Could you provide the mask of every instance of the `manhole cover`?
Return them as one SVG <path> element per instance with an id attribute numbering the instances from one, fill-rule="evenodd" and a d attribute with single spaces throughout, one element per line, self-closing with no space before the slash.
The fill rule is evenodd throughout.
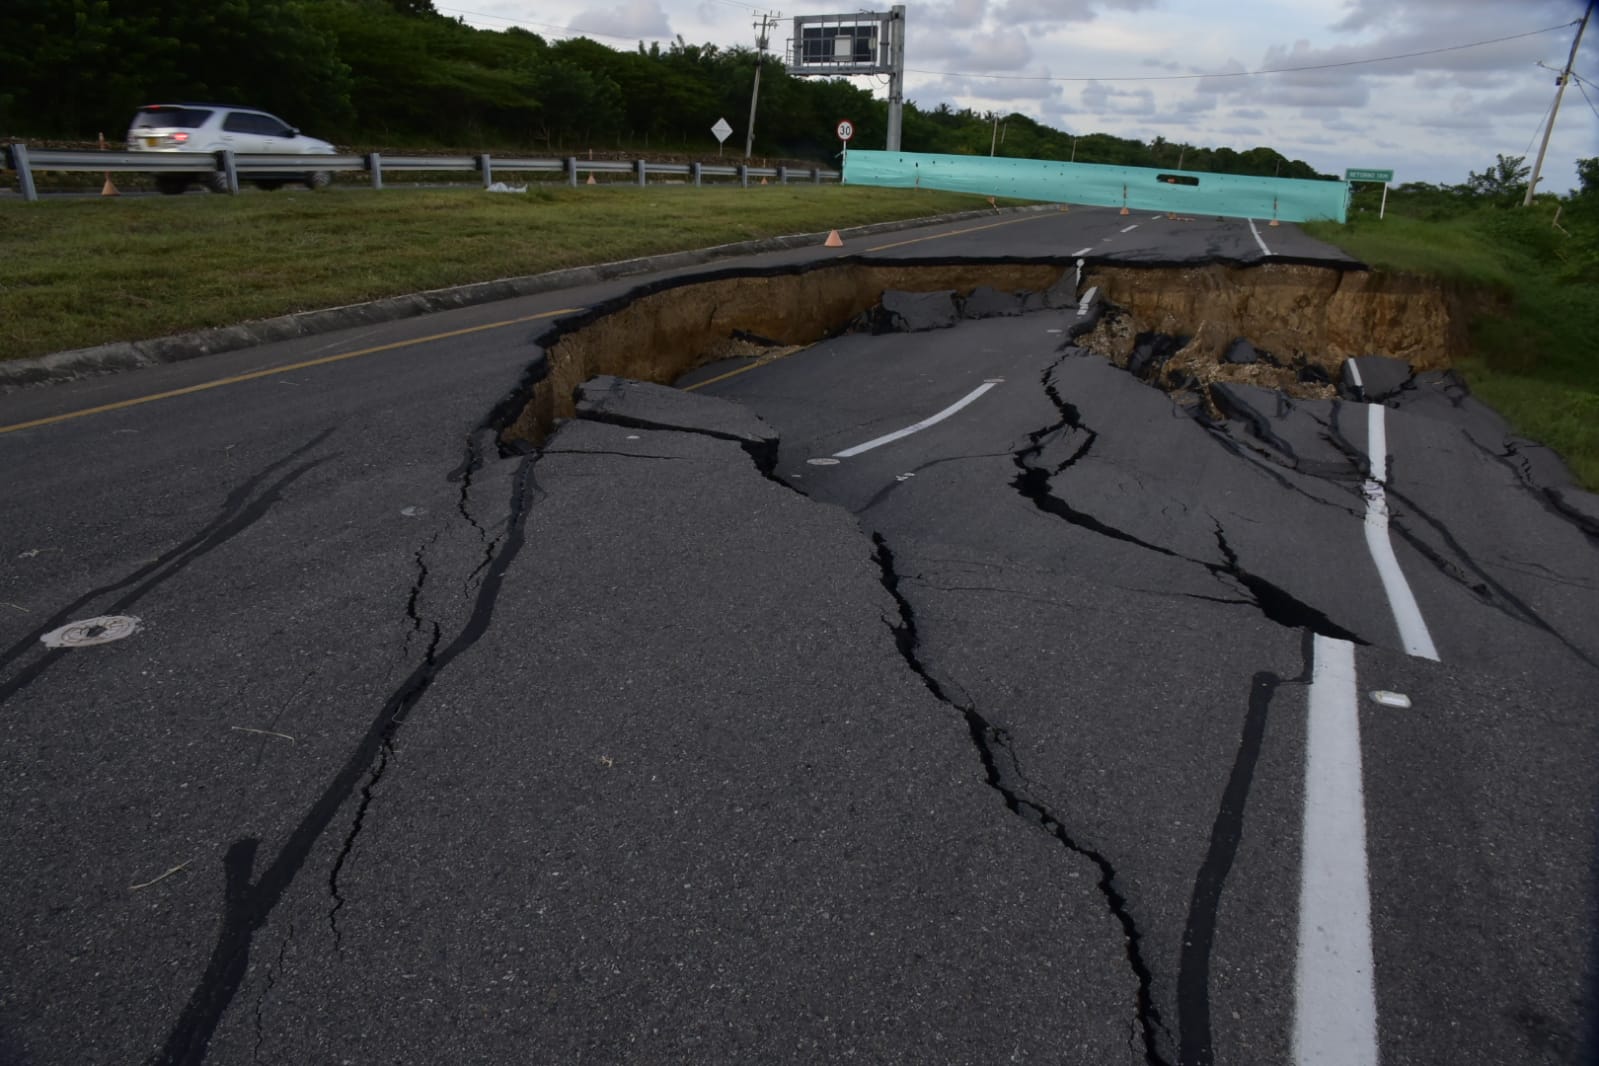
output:
<path id="1" fill-rule="evenodd" d="M 101 616 L 73 622 L 47 633 L 40 638 L 45 645 L 52 648 L 92 646 L 120 640 L 135 633 L 140 625 L 140 619 L 132 616 Z"/>

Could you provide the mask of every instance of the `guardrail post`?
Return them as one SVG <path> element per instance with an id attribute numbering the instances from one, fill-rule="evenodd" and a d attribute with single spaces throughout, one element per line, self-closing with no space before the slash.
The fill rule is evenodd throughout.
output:
<path id="1" fill-rule="evenodd" d="M 817 185 L 821 185 L 823 181 L 822 172 L 822 168 L 818 166 L 812 169 L 812 173 L 813 183 Z"/>
<path id="2" fill-rule="evenodd" d="M 30 202 L 35 202 L 38 198 L 25 145 L 18 143 L 11 146 L 9 153 L 12 168 L 17 171 L 19 179 L 19 187 L 24 200 Z"/>
<path id="3" fill-rule="evenodd" d="M 238 176 L 233 154 L 230 150 L 224 149 L 216 153 L 216 160 L 217 168 L 223 173 L 228 192 L 232 195 L 237 195 L 240 189 Z"/>
<path id="4" fill-rule="evenodd" d="M 491 157 L 488 153 L 477 156 L 477 162 L 482 174 L 483 187 L 487 190 L 493 183 L 493 177 Z"/>
<path id="5" fill-rule="evenodd" d="M 745 164 L 739 164 L 737 168 L 738 179 L 741 187 L 748 187 L 748 166 Z"/>
<path id="6" fill-rule="evenodd" d="M 564 166 L 566 177 L 566 184 L 571 187 L 575 188 L 578 184 L 578 163 L 576 157 L 567 157 L 564 162 Z"/>
<path id="7" fill-rule="evenodd" d="M 702 183 L 702 164 L 698 162 L 691 163 L 691 172 L 692 184 L 696 187 L 700 187 Z"/>
<path id="8" fill-rule="evenodd" d="M 380 192 L 383 188 L 382 162 L 380 153 L 372 152 L 366 156 L 366 165 L 371 175 L 371 186 L 375 190 Z"/>
<path id="9" fill-rule="evenodd" d="M 788 167 L 780 165 L 777 169 L 778 184 L 782 185 L 786 185 L 788 180 Z"/>
<path id="10" fill-rule="evenodd" d="M 637 183 L 641 188 L 647 185 L 647 165 L 645 160 L 640 159 L 635 162 L 635 168 Z"/>

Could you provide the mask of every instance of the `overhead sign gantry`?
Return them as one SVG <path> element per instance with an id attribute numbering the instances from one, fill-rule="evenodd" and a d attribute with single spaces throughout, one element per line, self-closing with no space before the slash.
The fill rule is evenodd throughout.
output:
<path id="1" fill-rule="evenodd" d="M 905 5 L 896 5 L 886 12 L 858 12 L 850 14 L 797 16 L 793 21 L 793 36 L 788 42 L 787 63 L 790 74 L 797 76 L 840 76 L 885 74 L 889 77 L 888 124 L 886 151 L 899 151 L 901 147 L 904 73 Z"/>

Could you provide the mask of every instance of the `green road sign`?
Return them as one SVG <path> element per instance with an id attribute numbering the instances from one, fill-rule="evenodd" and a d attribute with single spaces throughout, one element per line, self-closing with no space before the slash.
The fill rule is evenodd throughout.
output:
<path id="1" fill-rule="evenodd" d="M 1390 169 L 1383 170 L 1373 169 L 1347 169 L 1345 181 L 1380 182 L 1386 183 L 1392 181 L 1395 172 Z"/>

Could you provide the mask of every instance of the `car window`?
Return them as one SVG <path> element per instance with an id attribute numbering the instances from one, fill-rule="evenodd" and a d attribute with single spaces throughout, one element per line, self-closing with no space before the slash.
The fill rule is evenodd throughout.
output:
<path id="1" fill-rule="evenodd" d="M 239 133 L 257 133 L 261 132 L 255 120 L 257 116 L 242 112 L 234 112 L 227 115 L 223 123 L 223 129 L 228 132 Z"/>
<path id="2" fill-rule="evenodd" d="M 192 129 L 200 127 L 213 113 L 207 109 L 175 107 L 147 107 L 139 110 L 133 122 L 134 128 L 183 128 Z"/>

